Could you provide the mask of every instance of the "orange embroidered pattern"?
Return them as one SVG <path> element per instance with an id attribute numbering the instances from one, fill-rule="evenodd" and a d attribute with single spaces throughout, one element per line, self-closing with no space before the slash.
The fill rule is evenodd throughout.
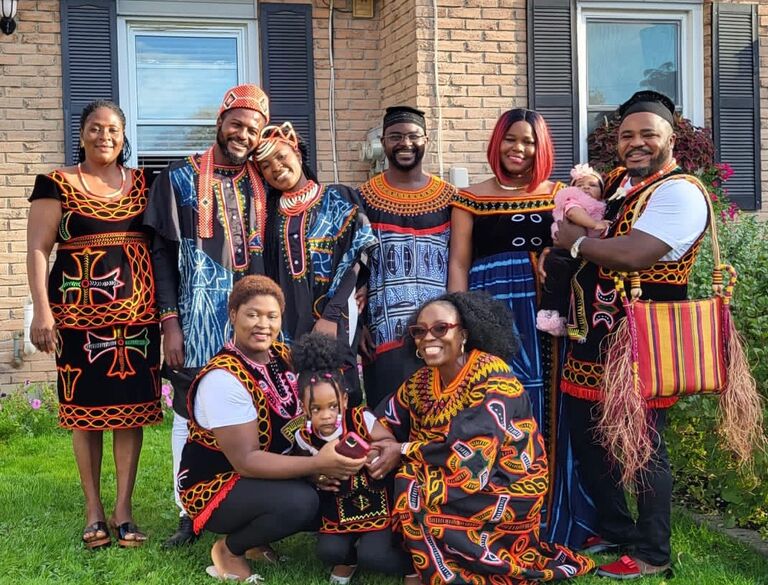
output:
<path id="1" fill-rule="evenodd" d="M 361 186 L 360 190 L 367 204 L 371 207 L 379 210 L 398 215 L 411 216 L 429 213 L 445 208 L 456 196 L 457 190 L 454 186 L 434 176 L 430 177 L 428 184 L 420 190 L 410 191 L 396 189 L 388 184 L 383 174 L 379 174 Z"/>
<path id="2" fill-rule="evenodd" d="M 131 190 L 120 197 L 109 201 L 93 198 L 81 192 L 70 183 L 63 174 L 58 171 L 54 171 L 49 175 L 61 188 L 62 211 L 70 211 L 87 216 L 111 221 L 128 219 L 141 213 L 147 205 L 147 189 L 143 173 L 133 173 L 133 186 Z"/>
<path id="3" fill-rule="evenodd" d="M 141 427 L 158 423 L 162 421 L 162 413 L 159 400 L 145 403 L 126 405 L 117 405 L 90 407 L 71 405 L 60 403 L 58 412 L 59 426 L 66 429 L 87 430 L 124 429 Z"/>

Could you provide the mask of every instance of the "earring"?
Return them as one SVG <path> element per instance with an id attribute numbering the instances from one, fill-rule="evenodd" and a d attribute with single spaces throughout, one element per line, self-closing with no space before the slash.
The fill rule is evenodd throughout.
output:
<path id="1" fill-rule="evenodd" d="M 422 354 L 420 352 L 417 348 L 415 354 L 417 358 L 422 360 L 424 359 Z"/>
<path id="2" fill-rule="evenodd" d="M 307 419 L 305 425 L 307 432 L 311 434 L 312 432 L 312 424 L 311 420 Z"/>
<path id="3" fill-rule="evenodd" d="M 237 345 L 236 331 L 233 328 L 232 341 L 233 345 Z"/>
<path id="4" fill-rule="evenodd" d="M 336 428 L 340 428 L 342 424 L 342 415 L 339 413 L 336 418 Z"/>
<path id="5" fill-rule="evenodd" d="M 464 354 L 465 352 L 465 346 L 467 341 L 465 337 L 462 342 L 461 349 L 461 353 Z"/>

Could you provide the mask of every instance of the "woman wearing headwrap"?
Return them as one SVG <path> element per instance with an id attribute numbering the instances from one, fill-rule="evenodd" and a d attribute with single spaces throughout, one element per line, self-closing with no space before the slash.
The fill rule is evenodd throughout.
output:
<path id="1" fill-rule="evenodd" d="M 263 130 L 255 158 L 259 170 L 269 185 L 267 237 L 265 248 L 266 271 L 280 286 L 286 299 L 286 309 L 282 330 L 285 342 L 289 345 L 305 333 L 317 331 L 336 337 L 345 356 L 345 377 L 353 393 L 353 402 L 360 403 L 359 378 L 356 365 L 356 352 L 351 349 L 355 326 L 350 326 L 350 319 L 356 320 L 357 312 L 354 295 L 359 277 L 365 277 L 368 254 L 376 241 L 367 218 L 357 205 L 353 190 L 343 185 L 320 185 L 306 162 L 307 155 L 291 123 L 286 122 L 280 126 L 268 126 Z"/>

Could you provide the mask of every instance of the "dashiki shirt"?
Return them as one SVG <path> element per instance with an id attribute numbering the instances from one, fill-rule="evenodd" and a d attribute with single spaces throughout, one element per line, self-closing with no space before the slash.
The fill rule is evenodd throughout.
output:
<path id="1" fill-rule="evenodd" d="M 364 466 L 358 473 L 347 480 L 342 481 L 338 492 L 319 491 L 321 520 L 320 534 L 345 534 L 371 532 L 390 528 L 391 522 L 389 498 L 384 480 L 373 480 Z M 363 406 L 357 406 L 346 410 L 341 428 L 332 436 L 325 439 L 310 431 L 304 426 L 296 432 L 296 449 L 300 454 L 315 456 L 327 442 L 340 437 L 349 432 L 354 432 L 368 443 L 372 440 L 370 430 L 376 420 L 374 415 Z"/>
<path id="2" fill-rule="evenodd" d="M 436 585 L 444 583 L 481 585 L 488 584 L 520 585 L 573 578 L 593 570 L 594 562 L 559 545 L 550 545 L 539 540 L 540 517 L 549 484 L 544 442 L 532 413 L 528 395 L 502 359 L 474 349 L 455 380 L 444 388 L 437 368 L 423 367 L 407 380 L 389 400 L 380 422 L 392 431 L 399 442 L 405 442 L 403 463 L 395 477 L 393 520 L 396 529 L 401 531 L 423 584 Z"/>
<path id="3" fill-rule="evenodd" d="M 194 155 L 173 163 L 163 170 L 153 184 L 145 221 L 156 233 L 152 254 L 157 276 L 157 296 L 161 320 L 173 316 L 178 316 L 184 339 L 185 368 L 202 368 L 230 337 L 227 303 L 234 282 L 246 274 L 264 274 L 262 257 L 265 219 L 265 193 L 263 184 L 251 162 L 239 167 L 214 165 L 212 181 L 213 200 L 212 237 L 201 237 L 198 231 L 198 196 L 201 155 Z"/>
<path id="4" fill-rule="evenodd" d="M 60 200 L 62 216 L 57 235 L 57 255 L 48 279 L 48 298 L 56 324 L 56 361 L 60 427 L 82 430 L 129 429 L 161 422 L 159 362 L 160 358 L 160 335 L 155 302 L 153 273 L 149 250 L 149 238 L 142 225 L 142 218 L 147 202 L 147 187 L 144 172 L 129 169 L 133 186 L 128 193 L 108 199 L 87 195 L 69 182 L 62 173 L 55 171 L 47 175 L 38 175 L 30 201 L 46 198 Z"/>
<path id="5" fill-rule="evenodd" d="M 227 371 L 236 377 L 251 396 L 257 415 L 260 450 L 278 454 L 287 454 L 293 449 L 295 433 L 304 421 L 296 386 L 296 377 L 290 370 L 290 353 L 283 344 L 274 343 L 270 351 L 272 360 L 267 365 L 257 364 L 245 356 L 229 341 L 201 371 L 190 387 L 187 396 L 190 419 L 188 423 L 189 435 L 183 450 L 177 479 L 181 501 L 185 510 L 192 519 L 195 533 L 200 533 L 213 512 L 226 497 L 241 477 L 234 469 L 218 444 L 213 432 L 200 426 L 194 418 L 194 405 L 199 383 L 205 374 L 216 369 Z"/>
<path id="6" fill-rule="evenodd" d="M 280 286 L 285 296 L 286 306 L 283 316 L 283 333 L 286 343 L 291 344 L 304 334 L 311 331 L 317 319 L 321 317 L 339 324 L 339 337 L 348 337 L 349 300 L 356 287 L 358 266 L 365 268 L 369 251 L 375 246 L 376 241 L 367 218 L 356 203 L 353 190 L 343 185 L 318 186 L 320 193 L 309 205 L 290 208 L 279 206 L 275 220 L 279 251 L 278 267 L 268 267 L 268 273 Z"/>
<path id="7" fill-rule="evenodd" d="M 379 174 L 360 187 L 360 194 L 365 210 L 380 244 L 371 254 L 366 323 L 375 347 L 373 361 L 364 366 L 365 389 L 368 403 L 372 408 L 394 391 L 423 363 L 404 347 L 407 322 L 416 309 L 424 303 L 446 292 L 450 230 L 450 204 L 456 196 L 457 188 L 432 175 L 427 185 L 418 191 L 401 191 L 388 184 L 384 174 Z"/>

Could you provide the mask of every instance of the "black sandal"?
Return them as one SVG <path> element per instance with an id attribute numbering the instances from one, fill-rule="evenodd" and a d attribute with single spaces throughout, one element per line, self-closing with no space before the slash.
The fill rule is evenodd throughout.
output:
<path id="1" fill-rule="evenodd" d="M 83 532 L 82 540 L 86 547 L 91 550 L 97 549 L 111 545 L 111 537 L 106 522 L 102 521 L 97 521 L 87 526 L 86 526 Z M 99 537 L 99 533 L 103 533 L 105 536 Z M 90 537 L 86 536 L 90 534 Z"/>
<path id="2" fill-rule="evenodd" d="M 119 525 L 113 524 L 113 529 L 116 531 L 118 544 L 122 547 L 141 547 L 147 539 L 147 535 L 141 532 L 135 523 L 131 522 L 125 522 Z M 127 537 L 131 535 L 131 539 Z"/>

